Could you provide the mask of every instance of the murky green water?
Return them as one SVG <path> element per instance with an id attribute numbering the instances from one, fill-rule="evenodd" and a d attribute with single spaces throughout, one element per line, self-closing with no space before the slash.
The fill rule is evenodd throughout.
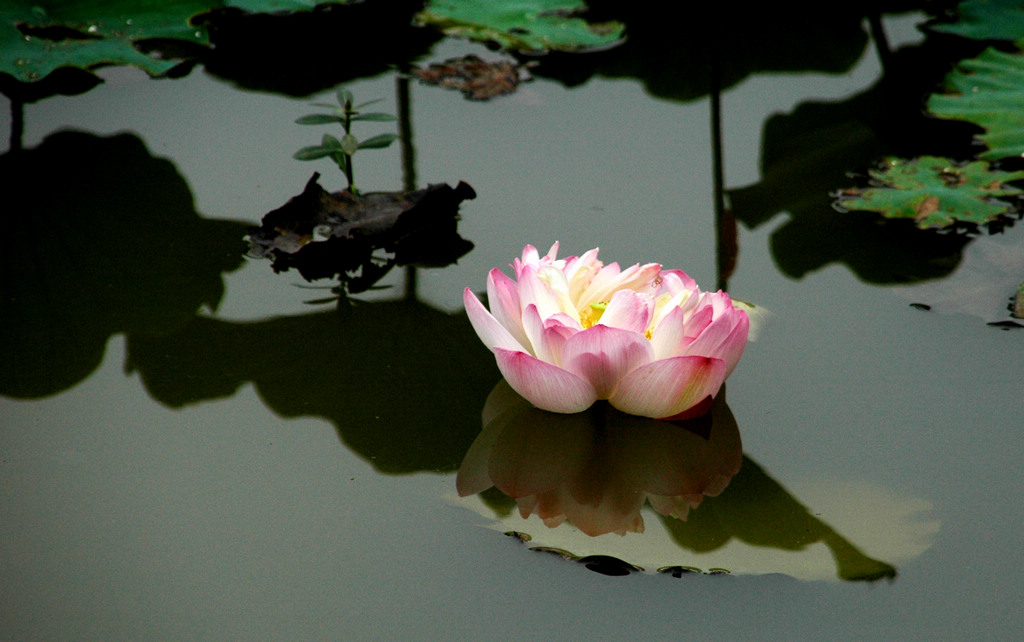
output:
<path id="1" fill-rule="evenodd" d="M 951 277 L 914 284 L 879 284 L 872 274 L 901 270 L 890 249 L 866 248 L 867 259 L 801 249 L 840 245 L 785 202 L 757 204 L 776 215 L 738 230 L 739 255 L 728 291 L 774 312 L 728 382 L 728 403 L 742 442 L 742 471 L 719 497 L 705 499 L 684 525 L 644 512 L 646 533 L 593 537 L 523 519 L 500 498 L 457 498 L 454 474 L 481 427 L 480 411 L 499 374 L 460 310 L 463 286 L 482 291 L 488 269 L 506 266 L 526 242 L 575 254 L 599 245 L 604 259 L 682 267 L 707 288 L 717 281 L 709 100 L 677 102 L 651 97 L 636 80 L 595 78 L 571 88 L 540 77 L 512 96 L 480 105 L 438 88 L 411 86 L 418 183 L 468 181 L 479 196 L 463 205 L 459 232 L 477 246 L 454 267 L 417 272 L 417 302 L 402 301 L 405 275 L 396 270 L 370 303 L 345 312 L 302 303 L 316 297 L 293 272 L 275 276 L 267 263 L 238 259 L 244 228 L 297 194 L 315 169 L 328 189 L 343 189 L 345 180 L 329 163 L 300 163 L 289 156 L 321 133 L 292 124 L 312 100 L 240 90 L 197 69 L 184 79 L 153 81 L 130 71 L 108 70 L 103 85 L 83 95 L 26 105 L 24 145 L 38 164 L 30 182 L 4 180 L 9 247 L 5 252 L 4 313 L 22 335 L 6 344 L 0 439 L 0 566 L 3 578 L 0 633 L 10 638 L 347 638 L 691 636 L 701 638 L 1013 638 L 1022 626 L 1020 455 L 1022 448 L 1021 334 L 985 326 L 1006 302 L 960 304 L 1024 262 L 1022 226 L 969 243 Z M 874 84 L 880 69 L 869 47 L 848 74 L 755 74 L 724 92 L 722 102 L 726 187 L 735 190 L 759 183 L 764 121 L 810 101 L 842 101 Z M 357 155 L 363 189 L 400 189 L 402 178 L 399 149 Z M 527 548 L 539 545 L 618 557 L 646 571 L 614 578 Z M 358 99 L 383 98 L 382 109 L 396 110 L 394 74 L 349 83 Z M 429 60 L 481 49 L 443 41 Z M 912 20 L 888 22 L 894 41 L 913 39 Z M 701 570 L 678 578 L 654 572 L 667 565 Z M 508 529 L 533 535 L 528 546 L 500 534 Z M 765 193 L 733 192 L 737 207 Z"/>

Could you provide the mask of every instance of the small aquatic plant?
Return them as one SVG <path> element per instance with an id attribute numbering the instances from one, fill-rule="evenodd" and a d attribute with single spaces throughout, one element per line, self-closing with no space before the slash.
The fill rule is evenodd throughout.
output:
<path id="1" fill-rule="evenodd" d="M 301 160 L 313 160 L 328 157 L 334 161 L 346 177 L 349 192 L 359 194 L 354 183 L 352 157 L 359 149 L 386 148 L 398 137 L 396 133 L 384 133 L 360 140 L 351 133 L 352 123 L 356 121 L 388 122 L 397 120 L 395 116 L 381 112 L 363 112 L 364 108 L 379 101 L 379 99 L 355 105 L 352 93 L 344 88 L 339 88 L 336 93 L 338 106 L 314 102 L 314 106 L 330 109 L 330 113 L 309 114 L 298 118 L 295 122 L 302 125 L 341 124 L 345 134 L 339 139 L 329 134 L 323 136 L 320 145 L 303 147 L 294 154 L 294 158 Z"/>

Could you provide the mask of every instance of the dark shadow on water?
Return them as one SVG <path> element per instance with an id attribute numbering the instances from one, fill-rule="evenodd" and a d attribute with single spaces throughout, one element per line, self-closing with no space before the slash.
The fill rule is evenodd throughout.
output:
<path id="1" fill-rule="evenodd" d="M 426 54 L 443 36 L 439 31 L 413 26 L 413 16 L 424 4 L 415 0 L 390 0 L 386 2 L 364 2 L 324 5 L 308 11 L 285 14 L 251 14 L 235 8 L 218 9 L 202 18 L 210 33 L 211 49 L 203 55 L 202 64 L 209 73 L 244 88 L 298 96 L 307 96 L 354 80 L 383 74 Z"/>
<path id="2" fill-rule="evenodd" d="M 341 309 L 246 323 L 197 318 L 179 333 L 159 337 L 139 334 L 128 335 L 127 371 L 138 372 L 152 397 L 172 407 L 233 395 L 242 385 L 252 383 L 270 410 L 284 417 L 316 416 L 330 420 L 347 446 L 385 473 L 454 470 L 479 429 L 478 407 L 500 375 L 489 352 L 480 343 L 464 313 L 451 314 L 414 300 L 347 305 Z"/>
<path id="3" fill-rule="evenodd" d="M 625 3 L 608 0 L 589 0 L 587 17 L 589 21 L 617 20 L 626 24 L 626 43 L 607 51 L 587 55 L 551 54 L 540 59 L 534 74 L 558 80 L 568 86 L 581 85 L 595 75 L 611 78 L 637 78 L 651 96 L 670 100 L 687 101 L 703 98 L 710 92 L 712 69 L 711 51 L 716 50 L 720 53 L 721 88 L 726 89 L 735 86 L 751 75 L 762 72 L 811 71 L 841 74 L 854 66 L 870 42 L 863 23 L 872 10 L 860 4 L 844 3 L 810 11 L 800 3 L 749 4 L 727 10 L 722 6 L 687 5 L 680 19 L 669 17 L 664 7 L 649 3 Z"/>
<path id="4" fill-rule="evenodd" d="M 82 380 L 100 364 L 109 338 L 118 333 L 169 333 L 186 326 L 200 307 L 216 308 L 224 292 L 223 274 L 241 266 L 245 223 L 205 219 L 196 212 L 189 187 L 169 160 L 153 157 L 140 139 L 126 133 L 106 138 L 79 132 L 60 132 L 47 137 L 38 147 L 0 155 L 0 173 L 6 186 L 2 211 L 6 242 L 0 261 L 0 352 L 4 365 L 0 372 L 0 394 L 21 398 L 35 398 L 55 394 Z"/>
<path id="5" fill-rule="evenodd" d="M 836 563 L 838 578 L 851 581 L 870 581 L 895 578 L 897 570 L 890 564 L 868 557 L 828 525 L 817 518 L 762 468 L 748 456 L 744 456 L 742 467 L 722 494 L 703 503 L 699 510 L 692 512 L 686 522 L 669 519 L 661 519 L 675 541 L 684 548 L 699 553 L 719 549 L 735 538 L 750 545 L 795 551 L 802 550 L 815 543 L 824 543 L 829 549 Z"/>
<path id="6" fill-rule="evenodd" d="M 460 497 L 476 494 L 506 527 L 514 511 L 522 518 L 538 516 L 547 527 L 524 534 L 527 523 L 513 527 L 520 541 L 543 540 L 545 529 L 565 528 L 562 537 L 589 551 L 603 553 L 602 543 L 615 532 L 632 538 L 647 537 L 641 507 L 650 503 L 683 560 L 722 548 L 735 539 L 752 546 L 797 552 L 822 542 L 833 555 L 839 580 L 870 581 L 896 578 L 895 566 L 868 556 L 812 513 L 748 456 L 743 455 L 737 422 L 721 393 L 706 416 L 681 422 L 667 422 L 625 415 L 602 403 L 576 415 L 560 415 L 535 409 L 502 381 L 490 394 L 483 410 L 484 427 L 462 461 L 456 484 Z M 627 559 L 620 565 L 600 564 L 590 570 L 615 575 L 625 574 L 639 560 Z M 541 545 L 531 547 L 583 563 L 591 556 L 581 558 L 569 550 Z M 677 566 L 658 569 L 669 574 L 683 573 L 687 567 Z"/>
<path id="7" fill-rule="evenodd" d="M 781 272 L 798 279 L 835 261 L 846 265 L 864 281 L 875 283 L 903 283 L 944 277 L 956 269 L 969 236 L 918 230 L 911 220 L 889 221 L 874 213 L 837 211 L 832 208 L 833 192 L 859 183 L 850 173 L 866 174 L 866 170 L 887 156 L 915 156 L 926 153 L 962 158 L 969 157 L 973 126 L 927 118 L 923 113 L 923 98 L 936 88 L 953 63 L 977 45 L 959 45 L 942 38 L 930 38 L 921 46 L 904 48 L 894 53 L 882 79 L 869 89 L 842 102 L 804 102 L 791 112 L 770 117 L 764 125 L 760 166 L 762 179 L 758 184 L 728 191 L 734 214 L 748 228 L 758 227 L 783 212 L 789 219 L 771 234 L 772 254 Z"/>
<path id="8" fill-rule="evenodd" d="M 85 379 L 101 363 L 109 338 L 122 332 L 128 339 L 127 372 L 138 372 L 153 398 L 172 407 L 229 396 L 248 383 L 254 384 L 270 409 L 285 417 L 320 416 L 334 423 L 342 440 L 379 470 L 390 473 L 454 470 L 478 429 L 478 407 L 499 376 L 490 353 L 480 344 L 464 313 L 450 314 L 415 300 L 415 272 L 410 270 L 405 299 L 379 303 L 341 302 L 328 311 L 247 323 L 214 320 L 196 315 L 202 307 L 214 311 L 224 295 L 223 274 L 242 265 L 250 223 L 202 219 L 195 211 L 191 191 L 170 161 L 152 157 L 138 138 L 127 134 L 106 138 L 78 132 L 62 132 L 49 136 L 38 148 L 12 152 L 0 157 L 9 205 L 3 209 L 7 246 L 0 263 L 0 353 L 5 367 L 0 372 L 0 395 L 32 399 L 58 393 Z M 448 264 L 472 246 L 454 233 L 456 215 L 411 235 L 404 213 L 394 227 L 401 250 L 399 265 Z M 443 239 L 454 235 L 461 245 L 456 257 L 437 257 Z M 402 130 L 409 139 L 402 149 L 411 151 L 411 130 L 407 124 Z M 406 181 L 412 183 L 411 161 Z"/>

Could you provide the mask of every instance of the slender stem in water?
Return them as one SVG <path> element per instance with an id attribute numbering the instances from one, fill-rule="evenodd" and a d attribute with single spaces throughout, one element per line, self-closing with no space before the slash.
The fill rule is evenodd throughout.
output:
<path id="1" fill-rule="evenodd" d="M 346 153 L 344 156 L 344 164 L 343 171 L 347 180 L 349 191 L 354 194 L 358 193 L 354 185 L 354 175 L 351 155 Z M 344 104 L 344 118 L 342 123 L 346 136 L 350 135 L 350 131 L 352 122 L 351 120 L 353 113 L 352 104 L 351 100 L 346 100 Z"/>
<path id="2" fill-rule="evenodd" d="M 352 158 L 348 154 L 344 154 L 344 165 L 343 169 L 348 185 L 349 191 L 355 194 L 356 190 L 354 186 L 354 182 Z"/>
<path id="3" fill-rule="evenodd" d="M 11 127 L 9 142 L 9 151 L 17 151 L 22 149 L 22 144 L 24 129 L 24 103 L 19 97 L 13 97 L 10 99 Z"/>
<path id="4" fill-rule="evenodd" d="M 406 68 L 396 77 L 396 98 L 398 105 L 398 124 L 403 173 L 403 191 L 411 192 L 416 189 L 415 149 L 413 142 L 411 106 L 410 79 Z M 405 269 L 405 288 L 404 297 L 406 301 L 415 301 L 419 298 L 417 294 L 418 280 L 417 267 L 408 264 Z"/>
<path id="5" fill-rule="evenodd" d="M 735 269 L 738 251 L 736 220 L 727 203 L 725 188 L 723 142 L 722 136 L 720 52 L 717 45 L 717 41 L 713 39 L 710 51 L 710 86 L 709 90 L 712 149 L 714 205 L 716 226 L 716 254 L 717 288 L 723 290 L 727 289 L 728 280 Z"/>

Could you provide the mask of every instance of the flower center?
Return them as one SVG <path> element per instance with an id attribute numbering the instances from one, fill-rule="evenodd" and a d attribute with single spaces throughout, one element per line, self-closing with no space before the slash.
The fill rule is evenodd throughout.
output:
<path id="1" fill-rule="evenodd" d="M 580 313 L 580 319 L 581 325 L 584 330 L 590 328 L 598 323 L 608 305 L 608 302 L 596 302 L 592 303 Z"/>

